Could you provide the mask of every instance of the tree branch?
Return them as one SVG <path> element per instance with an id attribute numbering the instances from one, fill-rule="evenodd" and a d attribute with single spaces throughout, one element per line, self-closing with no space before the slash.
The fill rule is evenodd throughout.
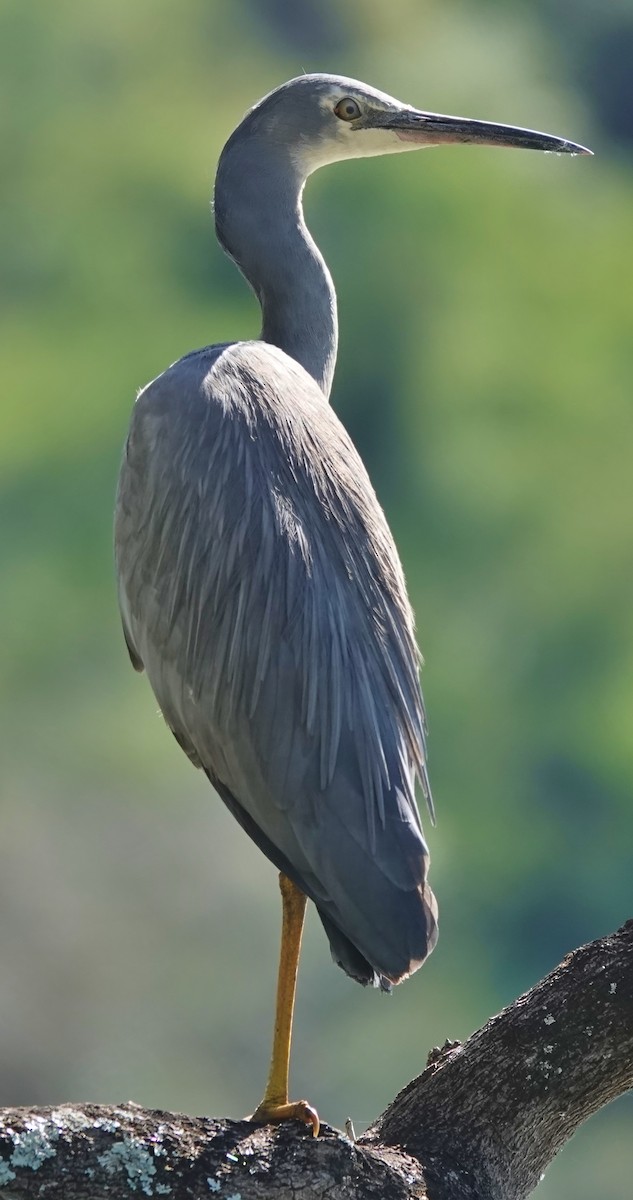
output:
<path id="1" fill-rule="evenodd" d="M 577 950 L 543 981 L 492 1020 L 464 1044 L 452 1043 L 430 1054 L 428 1068 L 399 1095 L 358 1144 L 326 1126 L 320 1139 L 313 1139 L 296 1126 L 258 1127 L 248 1122 L 219 1121 L 146 1110 L 132 1104 L 110 1107 L 89 1105 L 31 1109 L 7 1109 L 0 1111 L 0 1198 L 8 1200 L 129 1200 L 131 1193 L 175 1199 L 218 1195 L 218 1200 L 418 1200 L 519 1200 L 531 1192 L 555 1153 L 591 1113 L 633 1086 L 633 924 L 631 920 L 617 933 Z"/>
<path id="2" fill-rule="evenodd" d="M 520 1200 L 531 1192 L 556 1153 L 591 1114 L 633 1086 L 633 920 L 615 934 L 588 944 L 568 956 L 550 975 L 491 1020 L 458 1049 L 452 1049 L 403 1090 L 366 1135 L 369 1144 L 398 1144 L 425 1164 L 429 1195 L 434 1195 L 431 1182 L 452 1170 L 466 1183 L 463 1192 L 454 1189 L 452 1195 Z"/>

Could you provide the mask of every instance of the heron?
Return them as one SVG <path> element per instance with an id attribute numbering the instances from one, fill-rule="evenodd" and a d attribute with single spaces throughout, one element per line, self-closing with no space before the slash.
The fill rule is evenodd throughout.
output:
<path id="1" fill-rule="evenodd" d="M 251 1119 L 265 1123 L 297 1118 L 318 1134 L 319 1117 L 308 1100 L 289 1101 L 288 1081 L 295 989 L 306 901 L 314 902 L 336 963 L 355 981 L 387 991 L 419 969 L 437 942 L 437 904 L 428 882 L 429 857 L 416 800 L 416 782 L 433 819 L 414 619 L 396 546 L 360 456 L 329 402 L 337 351 L 337 303 L 331 275 L 303 220 L 303 184 L 315 169 L 338 160 L 395 153 L 448 143 L 517 147 L 570 154 L 591 153 L 573 142 L 533 130 L 421 111 L 359 81 L 320 72 L 295 78 L 271 91 L 248 111 L 220 153 L 214 193 L 215 228 L 220 244 L 244 276 L 262 306 L 260 339 L 211 345 L 185 354 L 138 393 L 124 450 L 117 495 L 114 542 L 124 636 L 134 668 L 145 671 L 166 722 L 191 762 L 202 770 L 233 816 L 278 870 L 282 901 L 282 932 L 271 1064 L 264 1095 Z"/>

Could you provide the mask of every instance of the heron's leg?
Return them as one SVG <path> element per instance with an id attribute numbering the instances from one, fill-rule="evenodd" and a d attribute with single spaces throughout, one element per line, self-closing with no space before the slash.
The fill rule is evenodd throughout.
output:
<path id="1" fill-rule="evenodd" d="M 319 1119 L 317 1113 L 305 1100 L 288 1102 L 288 1084 L 290 1049 L 297 974 L 306 904 L 306 897 L 288 877 L 281 873 L 279 877 L 282 900 L 282 930 L 272 1058 L 264 1097 L 250 1119 L 263 1122 L 278 1122 L 289 1119 L 298 1119 L 311 1126 L 315 1137 L 319 1131 Z"/>

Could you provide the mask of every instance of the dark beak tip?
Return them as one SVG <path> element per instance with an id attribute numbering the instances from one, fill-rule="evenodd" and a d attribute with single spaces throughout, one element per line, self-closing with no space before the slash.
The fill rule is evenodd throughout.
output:
<path id="1" fill-rule="evenodd" d="M 576 156 L 593 156 L 593 151 L 587 147 L 567 139 L 553 139 L 557 143 L 551 147 L 547 147 L 545 152 L 548 153 L 567 154 L 573 157 Z"/>
<path id="2" fill-rule="evenodd" d="M 563 152 L 568 154 L 571 156 L 582 156 L 593 157 L 594 153 L 592 150 L 579 144 L 569 143 L 563 147 Z"/>

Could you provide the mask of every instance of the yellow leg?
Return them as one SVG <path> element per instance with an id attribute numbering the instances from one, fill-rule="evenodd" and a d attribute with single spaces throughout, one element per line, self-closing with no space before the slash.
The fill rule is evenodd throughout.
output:
<path id="1" fill-rule="evenodd" d="M 264 1123 L 295 1119 L 311 1125 L 314 1137 L 319 1135 L 319 1119 L 317 1113 L 305 1100 L 288 1102 L 288 1084 L 290 1049 L 297 974 L 306 904 L 306 897 L 292 881 L 282 873 L 279 878 L 282 901 L 282 930 L 273 1045 L 270 1069 L 264 1097 L 252 1116 L 252 1120 Z"/>

